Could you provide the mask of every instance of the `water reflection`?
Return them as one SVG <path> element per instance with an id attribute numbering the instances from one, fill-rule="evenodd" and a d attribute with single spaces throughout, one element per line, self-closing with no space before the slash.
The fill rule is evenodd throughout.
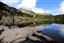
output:
<path id="1" fill-rule="evenodd" d="M 60 43 L 63 43 L 64 41 L 64 25 L 62 24 L 57 24 L 53 23 L 53 24 L 45 26 L 44 30 L 42 30 L 42 34 L 43 33 L 49 36 Z"/>

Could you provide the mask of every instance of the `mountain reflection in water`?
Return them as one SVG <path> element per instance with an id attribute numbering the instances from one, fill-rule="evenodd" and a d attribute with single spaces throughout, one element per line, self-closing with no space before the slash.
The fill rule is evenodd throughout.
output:
<path id="1" fill-rule="evenodd" d="M 56 23 L 49 25 L 45 26 L 44 30 L 42 30 L 42 34 L 43 33 L 48 36 L 49 36 L 59 43 L 64 43 L 64 25 L 62 24 L 54 24 Z"/>

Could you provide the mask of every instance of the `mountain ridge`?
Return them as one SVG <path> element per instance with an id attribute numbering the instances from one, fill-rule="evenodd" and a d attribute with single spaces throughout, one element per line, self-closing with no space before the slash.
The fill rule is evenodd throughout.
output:
<path id="1" fill-rule="evenodd" d="M 15 8 L 11 7 L 10 7 L 7 5 L 1 2 L 0 3 L 0 24 L 9 25 L 7 26 L 15 25 L 19 25 L 23 27 L 23 26 L 27 26 L 28 24 L 28 26 L 33 25 L 39 25 L 49 23 L 57 23 L 55 22 L 63 23 L 64 21 L 62 22 L 61 22 L 64 18 L 64 16 L 61 15 L 61 17 L 59 16 L 54 16 L 50 14 L 48 15 L 43 15 L 30 11 L 26 10 L 26 12 L 22 12 L 22 9 L 21 11 Z"/>

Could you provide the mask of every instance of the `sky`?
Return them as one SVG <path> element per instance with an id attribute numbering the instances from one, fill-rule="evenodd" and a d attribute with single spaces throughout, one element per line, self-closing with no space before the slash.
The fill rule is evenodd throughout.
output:
<path id="1" fill-rule="evenodd" d="M 25 9 L 31 10 L 37 13 L 50 13 L 54 15 L 63 14 L 64 14 L 64 0 L 0 0 L 2 2 L 8 5 L 9 6 L 14 7 L 18 9 L 24 8 Z"/>

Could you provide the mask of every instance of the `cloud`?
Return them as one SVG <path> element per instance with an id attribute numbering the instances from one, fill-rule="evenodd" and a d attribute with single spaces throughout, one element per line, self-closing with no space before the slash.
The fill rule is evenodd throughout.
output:
<path id="1" fill-rule="evenodd" d="M 22 0 L 21 3 L 16 7 L 18 8 L 22 8 L 31 9 L 35 7 L 36 7 L 37 0 Z"/>
<path id="2" fill-rule="evenodd" d="M 50 13 L 50 11 L 49 10 L 41 9 L 43 8 L 38 8 L 36 7 L 37 5 L 38 0 L 12 0 L 14 1 L 10 0 L 0 0 L 2 2 L 10 6 L 14 7 L 18 9 L 24 8 L 25 9 L 31 10 L 37 13 Z"/>
<path id="3" fill-rule="evenodd" d="M 15 4 L 16 6 L 19 2 L 19 0 L 0 0 L 2 2 L 10 6 L 14 6 L 15 8 Z"/>
<path id="4" fill-rule="evenodd" d="M 60 4 L 60 7 L 58 9 L 58 14 L 64 14 L 64 2 L 63 0 Z"/>
<path id="5" fill-rule="evenodd" d="M 14 1 L 10 0 L 0 0 L 2 2 L 7 3 L 11 3 L 19 1 L 17 0 L 12 0 Z"/>
<path id="6" fill-rule="evenodd" d="M 38 0 L 22 0 L 21 2 L 17 7 L 18 9 L 23 8 L 31 10 L 37 13 L 50 13 L 50 11 L 49 10 L 45 10 L 41 8 L 37 8 L 37 6 L 36 8 Z"/>
<path id="7" fill-rule="evenodd" d="M 37 13 L 50 13 L 50 10 L 45 10 L 41 8 L 34 8 L 31 10 Z"/>

